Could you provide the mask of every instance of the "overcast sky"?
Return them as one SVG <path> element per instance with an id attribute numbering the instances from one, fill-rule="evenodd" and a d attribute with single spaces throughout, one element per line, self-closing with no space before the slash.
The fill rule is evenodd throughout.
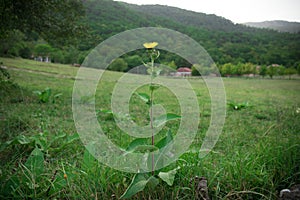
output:
<path id="1" fill-rule="evenodd" d="M 118 0 L 139 5 L 144 4 L 156 4 L 173 6 L 189 10 L 206 13 L 207 14 L 215 14 L 226 18 L 236 23 L 251 22 L 257 22 L 271 20 L 280 20 L 295 21 L 300 22 L 300 0 Z"/>

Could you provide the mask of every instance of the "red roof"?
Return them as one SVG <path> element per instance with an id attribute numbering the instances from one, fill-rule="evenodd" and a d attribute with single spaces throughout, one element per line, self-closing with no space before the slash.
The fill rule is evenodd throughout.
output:
<path id="1" fill-rule="evenodd" d="M 182 68 L 178 68 L 177 71 L 178 72 L 191 72 L 191 69 L 186 67 L 180 67 Z"/>

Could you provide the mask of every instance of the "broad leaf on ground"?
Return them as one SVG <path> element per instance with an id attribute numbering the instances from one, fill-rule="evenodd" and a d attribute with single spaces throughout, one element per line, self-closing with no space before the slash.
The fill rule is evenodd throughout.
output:
<path id="1" fill-rule="evenodd" d="M 157 175 L 170 186 L 172 186 L 175 178 L 175 176 L 177 172 L 177 170 L 180 168 L 176 168 L 176 169 L 171 170 L 167 172 L 161 172 Z"/>
<path id="2" fill-rule="evenodd" d="M 124 199 L 132 197 L 132 196 L 141 191 L 144 190 L 144 189 L 148 183 L 151 188 L 154 188 L 159 182 L 156 178 L 152 176 L 148 178 L 146 174 L 137 173 L 133 178 L 132 182 L 131 183 L 125 192 L 120 198 L 120 199 Z"/>

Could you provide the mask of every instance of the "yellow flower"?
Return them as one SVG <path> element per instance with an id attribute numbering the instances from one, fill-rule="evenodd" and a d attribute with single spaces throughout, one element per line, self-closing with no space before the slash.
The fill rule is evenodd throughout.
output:
<path id="1" fill-rule="evenodd" d="M 149 43 L 144 43 L 143 46 L 148 49 L 153 49 L 154 48 L 159 44 L 156 42 L 153 42 Z"/>
<path id="2" fill-rule="evenodd" d="M 64 179 L 67 179 L 67 174 L 64 174 Z"/>

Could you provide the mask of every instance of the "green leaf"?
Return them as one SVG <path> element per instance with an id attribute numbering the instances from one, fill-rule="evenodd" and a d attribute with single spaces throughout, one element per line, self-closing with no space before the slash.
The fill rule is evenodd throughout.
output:
<path id="1" fill-rule="evenodd" d="M 50 141 L 48 145 L 48 148 L 51 147 L 52 144 L 58 140 L 66 137 L 66 133 L 60 132 L 58 135 L 54 136 L 55 137 L 51 140 Z"/>
<path id="2" fill-rule="evenodd" d="M 32 139 L 27 137 L 24 135 L 19 135 L 17 136 L 13 139 L 9 141 L 5 141 L 7 142 L 1 144 L 0 148 L 0 152 L 2 151 L 11 145 L 19 144 L 24 145 L 26 145 L 32 143 L 33 141 Z"/>
<path id="3" fill-rule="evenodd" d="M 128 148 L 127 146 L 126 151 L 132 151 L 137 147 L 141 145 L 145 145 L 149 144 L 148 139 L 146 138 L 138 138 L 134 140 L 128 145 Z"/>
<path id="4" fill-rule="evenodd" d="M 93 144 L 88 144 L 86 147 L 86 148 L 83 155 L 83 166 L 84 170 L 88 171 L 94 168 L 96 163 L 96 159 L 94 157 L 90 152 L 95 152 L 95 146 L 94 148 Z"/>
<path id="5" fill-rule="evenodd" d="M 149 87 L 151 91 L 157 90 L 160 86 L 159 84 L 151 84 Z"/>
<path id="6" fill-rule="evenodd" d="M 46 103 L 50 101 L 49 100 L 51 95 L 51 89 L 49 88 L 47 88 L 43 91 L 42 92 L 40 96 L 40 100 L 42 103 Z"/>
<path id="7" fill-rule="evenodd" d="M 58 97 L 62 96 L 62 93 L 58 93 L 54 95 L 54 98 L 58 98 Z"/>
<path id="8" fill-rule="evenodd" d="M 40 178 L 42 174 L 44 171 L 44 155 L 42 151 L 38 148 L 35 148 L 31 153 L 25 164 L 25 165 L 31 174 L 34 175 L 35 178 Z"/>
<path id="9" fill-rule="evenodd" d="M 37 95 L 41 95 L 43 93 L 40 91 L 33 91 L 33 93 Z"/>
<path id="10" fill-rule="evenodd" d="M 107 114 L 113 114 L 112 110 L 101 109 L 100 112 Z"/>
<path id="11" fill-rule="evenodd" d="M 176 168 L 176 169 L 171 170 L 167 172 L 161 172 L 157 175 L 170 186 L 172 186 L 175 178 L 175 176 L 177 172 L 177 170 L 180 168 Z"/>
<path id="12" fill-rule="evenodd" d="M 59 147 L 51 150 L 59 151 L 65 147 L 66 146 L 74 142 L 75 141 L 80 139 L 79 135 L 78 134 L 77 132 L 76 134 L 70 135 L 69 135 L 66 137 L 66 141 L 62 143 L 63 144 Z"/>
<path id="13" fill-rule="evenodd" d="M 139 174 L 135 174 L 131 183 L 127 189 L 124 193 L 120 198 L 121 199 L 129 198 L 136 194 L 137 193 L 143 190 L 145 190 L 144 189 L 148 182 L 147 177 L 146 179 L 145 174 L 143 174 L 137 173 Z"/>
<path id="14" fill-rule="evenodd" d="M 52 103 L 55 103 L 56 99 L 58 99 L 61 95 L 62 97 L 62 93 L 58 93 L 54 95 L 53 98 Z"/>
<path id="15" fill-rule="evenodd" d="M 155 188 L 159 183 L 159 179 L 158 179 L 153 176 L 151 176 L 148 180 L 147 186 L 151 187 L 149 188 L 153 190 L 154 188 L 155 190 Z"/>
<path id="16" fill-rule="evenodd" d="M 133 149 L 133 152 L 141 152 L 139 153 L 152 152 L 157 150 L 159 149 L 155 146 L 151 145 L 140 145 Z"/>
<path id="17" fill-rule="evenodd" d="M 24 144 L 28 144 L 32 142 L 29 138 L 23 135 L 21 135 L 16 138 L 17 142 L 18 143 L 24 145 Z"/>
<path id="18" fill-rule="evenodd" d="M 173 137 L 171 132 L 170 130 L 166 133 L 168 134 L 159 141 L 154 145 L 160 149 L 168 145 L 173 139 Z"/>
<path id="19" fill-rule="evenodd" d="M 151 189 L 153 189 L 159 184 L 159 180 L 153 176 L 151 176 L 148 178 L 146 174 L 144 174 L 138 173 L 137 175 L 136 173 L 131 183 L 127 189 L 124 193 L 120 198 L 121 199 L 129 198 L 141 191 L 143 191 L 147 184 Z"/>
<path id="20" fill-rule="evenodd" d="M 166 113 L 168 114 L 161 115 L 154 120 L 154 126 L 157 127 L 158 127 L 171 120 L 173 120 L 180 119 L 181 117 L 181 116 L 171 113 Z"/>
<path id="21" fill-rule="evenodd" d="M 45 103 L 49 102 L 49 101 L 51 94 L 51 88 L 46 88 L 45 90 L 41 91 L 34 91 L 34 93 L 38 95 L 39 99 L 39 100 L 41 103 Z"/>
<path id="22" fill-rule="evenodd" d="M 80 139 L 79 134 L 78 133 L 71 135 L 67 136 L 67 140 L 65 144 L 69 144 L 75 141 Z"/>
<path id="23" fill-rule="evenodd" d="M 150 96 L 148 94 L 144 93 L 136 93 L 140 98 L 142 100 L 146 103 L 149 104 L 150 100 Z"/>

